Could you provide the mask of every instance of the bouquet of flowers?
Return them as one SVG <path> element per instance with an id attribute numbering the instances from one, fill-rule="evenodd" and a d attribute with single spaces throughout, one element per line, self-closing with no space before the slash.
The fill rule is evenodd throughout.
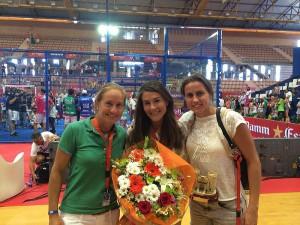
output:
<path id="1" fill-rule="evenodd" d="M 150 139 L 146 137 L 144 142 L 131 147 L 126 151 L 127 153 L 124 158 L 113 162 L 112 178 L 114 187 L 120 204 L 125 216 L 120 220 L 120 224 L 128 219 L 130 221 L 134 223 L 147 224 L 174 224 L 180 221 L 184 214 L 188 205 L 189 197 L 192 191 L 195 181 L 196 176 L 193 167 L 172 151 L 158 142 Z"/>

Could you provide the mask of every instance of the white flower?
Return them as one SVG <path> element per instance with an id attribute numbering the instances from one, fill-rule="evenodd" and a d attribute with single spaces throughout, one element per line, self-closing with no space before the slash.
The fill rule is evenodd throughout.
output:
<path id="1" fill-rule="evenodd" d="M 150 148 L 149 149 L 145 149 L 144 153 L 144 157 L 149 159 L 149 161 L 151 161 L 154 162 L 151 160 L 150 159 L 153 159 L 154 155 L 158 154 L 154 149 Z"/>
<path id="2" fill-rule="evenodd" d="M 152 202 L 156 202 L 158 199 L 160 195 L 160 192 L 158 188 L 155 184 L 149 184 L 151 185 L 144 186 L 142 192 L 144 196 L 145 196 L 148 201 Z"/>
<path id="3" fill-rule="evenodd" d="M 126 167 L 126 171 L 130 174 L 134 174 L 137 175 L 141 173 L 140 164 L 139 162 L 129 162 Z"/>
<path id="4" fill-rule="evenodd" d="M 161 188 L 161 192 L 165 192 L 165 191 L 167 187 L 168 186 L 170 187 L 168 188 L 173 188 L 174 179 L 173 181 L 173 179 L 169 179 L 165 177 L 162 177 L 160 182 Z"/>
<path id="5" fill-rule="evenodd" d="M 122 175 L 118 177 L 118 181 L 120 188 L 121 189 L 125 189 L 129 188 L 130 184 L 130 181 L 126 176 Z"/>
<path id="6" fill-rule="evenodd" d="M 120 188 L 118 191 L 119 195 L 122 197 L 126 195 L 127 195 L 128 191 L 128 189 L 126 188 Z"/>
<path id="7" fill-rule="evenodd" d="M 134 200 L 134 194 L 130 192 L 126 195 L 126 197 L 129 201 Z"/>
<path id="8" fill-rule="evenodd" d="M 135 198 L 137 202 L 138 202 L 146 200 L 145 195 L 141 194 L 138 194 L 138 196 L 137 194 Z"/>
<path id="9" fill-rule="evenodd" d="M 162 175 L 166 175 L 167 173 L 167 171 L 165 167 L 160 167 L 160 171 Z"/>
<path id="10" fill-rule="evenodd" d="M 150 193 L 150 189 L 148 185 L 145 185 L 142 189 L 142 193 L 146 196 Z"/>

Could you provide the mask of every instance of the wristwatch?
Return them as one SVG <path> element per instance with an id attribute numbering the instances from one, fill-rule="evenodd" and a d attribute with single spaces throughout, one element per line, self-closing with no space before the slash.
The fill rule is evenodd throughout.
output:
<path id="1" fill-rule="evenodd" d="M 53 215 L 58 214 L 58 210 L 49 210 L 48 213 L 48 215 Z"/>

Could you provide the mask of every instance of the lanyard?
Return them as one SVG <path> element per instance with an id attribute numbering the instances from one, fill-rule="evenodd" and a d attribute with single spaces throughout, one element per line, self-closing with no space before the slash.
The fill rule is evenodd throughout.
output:
<path id="1" fill-rule="evenodd" d="M 92 123 L 95 128 L 99 134 L 106 144 L 106 161 L 105 180 L 105 184 L 106 192 L 109 192 L 110 182 L 110 178 L 111 162 L 112 144 L 113 140 L 114 132 L 112 129 L 108 134 L 108 136 L 105 136 L 105 135 L 100 128 L 100 122 L 96 118 L 92 118 Z"/>

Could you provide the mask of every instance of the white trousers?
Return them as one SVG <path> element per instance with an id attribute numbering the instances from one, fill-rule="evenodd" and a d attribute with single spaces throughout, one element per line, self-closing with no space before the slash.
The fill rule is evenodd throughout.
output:
<path id="1" fill-rule="evenodd" d="M 61 213 L 61 217 L 64 223 L 64 225 L 116 225 L 119 220 L 120 213 L 119 209 L 114 209 L 116 210 L 109 211 L 104 213 L 92 215 L 88 214 L 89 215 L 83 214 L 77 214 Z"/>

